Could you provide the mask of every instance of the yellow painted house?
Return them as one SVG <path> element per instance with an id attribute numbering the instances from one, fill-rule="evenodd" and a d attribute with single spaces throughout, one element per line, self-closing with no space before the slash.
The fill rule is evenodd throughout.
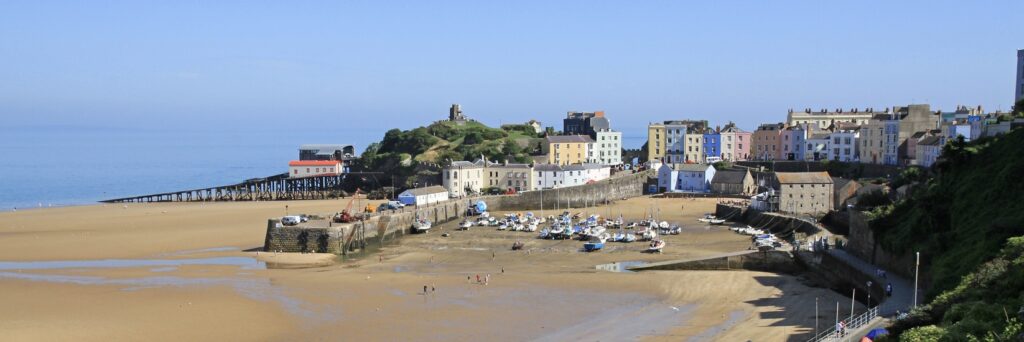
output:
<path id="1" fill-rule="evenodd" d="M 593 144 L 593 140 L 589 136 L 581 135 L 565 135 L 563 136 L 551 136 L 547 137 L 547 163 L 557 165 L 569 165 L 585 163 L 588 159 L 591 145 Z"/>
<path id="2" fill-rule="evenodd" d="M 666 156 L 665 135 L 665 124 L 650 124 L 648 127 L 648 152 L 647 161 L 656 160 L 661 160 Z"/>

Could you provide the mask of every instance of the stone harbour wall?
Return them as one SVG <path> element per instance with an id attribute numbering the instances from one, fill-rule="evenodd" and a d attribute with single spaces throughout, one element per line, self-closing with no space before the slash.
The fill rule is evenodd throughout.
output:
<path id="1" fill-rule="evenodd" d="M 282 226 L 278 218 L 268 220 L 264 247 L 265 251 L 348 254 L 385 244 L 411 232 L 412 223 L 418 215 L 429 220 L 436 225 L 459 219 L 466 214 L 468 207 L 480 200 L 486 201 L 489 210 L 498 211 L 539 210 L 543 203 L 543 208 L 578 208 L 594 204 L 641 196 L 649 177 L 653 175 L 651 170 L 634 174 L 624 175 L 591 184 L 565 188 L 532 191 L 514 195 L 490 196 L 456 199 L 420 207 L 411 207 L 379 213 L 359 222 L 338 224 L 325 221 L 309 222 L 294 226 Z"/>

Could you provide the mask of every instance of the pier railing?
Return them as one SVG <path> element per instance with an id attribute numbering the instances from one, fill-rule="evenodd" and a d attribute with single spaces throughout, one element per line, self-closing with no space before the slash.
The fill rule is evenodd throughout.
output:
<path id="1" fill-rule="evenodd" d="M 344 181 L 351 175 L 376 175 L 382 173 L 376 172 L 352 172 L 335 175 L 326 175 L 296 178 L 284 173 L 263 178 L 254 178 L 235 184 L 198 189 L 161 193 L 104 200 L 100 202 L 111 203 L 144 202 L 184 202 L 207 201 L 245 201 L 278 200 L 323 199 L 341 197 Z"/>
<path id="2" fill-rule="evenodd" d="M 857 330 L 866 325 L 878 316 L 878 307 L 876 306 L 857 316 L 844 322 L 845 325 L 843 330 L 838 332 L 835 326 L 825 331 L 808 340 L 810 342 L 815 342 L 844 341 L 848 340 L 855 341 L 860 341 L 856 336 L 851 336 L 852 332 Z"/>

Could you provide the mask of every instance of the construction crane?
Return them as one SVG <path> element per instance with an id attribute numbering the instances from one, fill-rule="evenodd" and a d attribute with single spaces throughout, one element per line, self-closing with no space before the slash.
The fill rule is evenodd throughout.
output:
<path id="1" fill-rule="evenodd" d="M 334 216 L 333 221 L 339 223 L 349 223 L 355 221 L 356 219 L 351 213 L 351 209 L 354 203 L 361 191 L 358 187 L 354 193 L 352 197 L 344 210 Z"/>

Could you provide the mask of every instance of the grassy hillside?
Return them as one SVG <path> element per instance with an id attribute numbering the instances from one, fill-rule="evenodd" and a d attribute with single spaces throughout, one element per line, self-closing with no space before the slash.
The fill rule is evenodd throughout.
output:
<path id="1" fill-rule="evenodd" d="M 968 336 L 984 337 L 986 331 L 1000 331 L 1008 324 L 1003 313 L 1004 307 L 1012 317 L 1023 300 L 1024 280 L 1020 271 L 1021 260 L 1012 253 L 1019 253 L 1021 240 L 1008 241 L 1011 237 L 1024 236 L 1024 130 L 1016 130 L 1005 136 L 968 143 L 953 141 L 945 147 L 942 161 L 933 167 L 934 175 L 920 182 L 910 198 L 891 205 L 877 208 L 873 214 L 872 226 L 883 248 L 896 253 L 910 253 L 921 250 L 923 265 L 931 276 L 923 282 L 932 285 L 925 290 L 926 302 L 931 302 L 927 309 L 917 314 L 914 325 L 938 324 L 932 327 L 915 331 L 911 334 L 949 333 L 952 340 L 962 340 Z M 1004 247 L 1003 257 L 1013 261 L 998 263 L 1005 266 L 1006 272 L 994 276 L 990 261 L 997 258 Z M 981 288 L 978 280 L 983 279 L 999 279 L 1000 288 Z M 972 322 L 967 317 L 985 317 L 983 326 Z"/>
<path id="2" fill-rule="evenodd" d="M 490 127 L 475 121 L 469 121 L 462 124 L 446 121 L 440 121 L 427 126 L 404 131 L 399 129 L 390 129 L 379 143 L 374 143 L 367 147 L 361 158 L 360 165 L 363 170 L 384 172 L 390 176 L 395 176 L 400 186 L 409 187 L 414 178 L 429 178 L 433 176 L 420 166 L 428 165 L 443 166 L 451 160 L 476 160 L 482 156 L 492 161 L 529 162 L 529 155 L 539 148 L 538 138 L 532 127 L 524 125 L 507 125 L 500 129 Z"/>

